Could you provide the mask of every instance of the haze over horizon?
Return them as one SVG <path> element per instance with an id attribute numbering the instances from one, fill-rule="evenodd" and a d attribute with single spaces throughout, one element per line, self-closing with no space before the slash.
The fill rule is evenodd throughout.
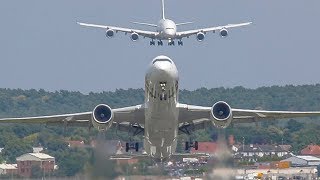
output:
<path id="1" fill-rule="evenodd" d="M 176 22 L 193 21 L 194 24 L 181 27 L 182 30 L 250 21 L 254 23 L 249 26 L 230 30 L 229 37 L 223 39 L 217 34 L 208 33 L 204 42 L 197 42 L 195 36 L 184 40 L 184 47 L 149 47 L 149 39 L 141 39 L 137 42 L 132 42 L 129 36 L 119 33 L 113 39 L 107 39 L 103 30 L 80 27 L 76 22 L 82 22 L 103 24 L 126 27 L 153 29 L 129 23 L 133 21 L 156 23 L 160 18 L 160 0 L 149 1 L 145 0 L 131 1 L 120 0 L 116 1 L 107 1 L 99 0 L 93 1 L 77 0 L 45 2 L 40 0 L 21 1 L 15 0 L 3 0 L 0 7 L 0 19 L 2 23 L 0 30 L 0 88 L 43 89 L 48 91 L 63 90 L 79 91 L 85 93 L 91 92 L 112 91 L 116 89 L 143 88 L 145 71 L 153 58 L 159 55 L 167 55 L 176 63 L 180 76 L 180 89 L 194 90 L 203 87 L 209 88 L 242 86 L 248 88 L 255 88 L 263 86 L 316 84 L 320 82 L 320 52 L 318 46 L 320 39 L 320 23 L 318 23 L 320 1 L 315 0 L 305 1 L 292 0 L 274 1 L 252 1 L 248 0 L 238 1 L 227 0 L 223 1 L 213 1 L 205 0 L 196 2 L 191 0 L 181 1 L 166 0 L 166 17 Z"/>

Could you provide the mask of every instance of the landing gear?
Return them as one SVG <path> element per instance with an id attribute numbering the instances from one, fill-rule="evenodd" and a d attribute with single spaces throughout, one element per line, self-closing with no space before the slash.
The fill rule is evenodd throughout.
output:
<path id="1" fill-rule="evenodd" d="M 153 46 L 155 45 L 155 41 L 153 40 L 150 41 L 150 46 L 154 45 Z"/>
<path id="2" fill-rule="evenodd" d="M 183 46 L 183 41 L 181 40 L 179 40 L 178 43 L 179 46 Z"/>
<path id="3" fill-rule="evenodd" d="M 175 44 L 175 42 L 171 40 L 171 41 L 168 42 L 169 47 L 170 46 L 174 46 Z"/>
<path id="4" fill-rule="evenodd" d="M 129 150 L 134 149 L 137 153 L 139 150 L 139 143 L 137 142 L 133 143 L 135 142 L 127 142 L 126 145 L 126 150 L 125 148 L 126 152 L 129 152 Z"/>
<path id="5" fill-rule="evenodd" d="M 160 39 L 158 42 L 158 46 L 162 46 L 163 44 L 163 43 Z"/>
<path id="6" fill-rule="evenodd" d="M 195 148 L 193 149 L 198 150 L 198 141 L 193 142 L 189 141 L 191 142 L 186 141 L 185 144 L 185 151 L 187 151 L 191 148 Z"/>

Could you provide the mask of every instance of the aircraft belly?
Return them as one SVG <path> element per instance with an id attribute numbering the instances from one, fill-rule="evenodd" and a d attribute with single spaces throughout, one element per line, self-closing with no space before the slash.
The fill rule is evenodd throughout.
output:
<path id="1" fill-rule="evenodd" d="M 150 111 L 146 115 L 145 141 L 144 143 L 146 152 L 155 158 L 160 159 L 165 159 L 170 157 L 170 155 L 174 153 L 176 149 L 176 144 L 178 131 L 177 127 L 178 123 L 178 112 L 174 102 L 170 103 L 164 103 L 150 103 L 155 106 L 149 107 Z"/>

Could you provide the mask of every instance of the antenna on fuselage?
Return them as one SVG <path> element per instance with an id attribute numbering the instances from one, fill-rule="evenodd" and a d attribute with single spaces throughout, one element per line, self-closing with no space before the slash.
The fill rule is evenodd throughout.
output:
<path id="1" fill-rule="evenodd" d="M 162 0 L 162 19 L 165 19 L 165 11 L 164 0 Z"/>

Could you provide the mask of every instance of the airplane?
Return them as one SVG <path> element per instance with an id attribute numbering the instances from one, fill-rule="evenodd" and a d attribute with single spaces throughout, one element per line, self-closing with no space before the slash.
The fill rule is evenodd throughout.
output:
<path id="1" fill-rule="evenodd" d="M 298 112 L 300 111 L 274 111 L 256 110 L 231 108 L 229 104 L 224 101 L 219 101 L 215 103 L 210 107 L 199 106 L 179 103 L 179 78 L 177 68 L 175 64 L 169 57 L 161 55 L 153 59 L 145 75 L 145 102 L 138 105 L 113 109 L 108 104 L 98 104 L 92 111 L 68 114 L 35 117 L 7 118 L 0 119 L 0 123 L 29 123 L 60 124 L 66 126 L 80 126 L 93 127 L 101 131 L 106 131 L 111 128 L 123 132 L 132 133 L 132 136 L 139 135 L 143 135 L 144 143 L 144 149 L 149 157 L 153 158 L 156 161 L 164 161 L 168 160 L 176 154 L 177 140 L 177 135 L 183 133 L 189 135 L 196 130 L 204 129 L 210 126 L 214 126 L 218 128 L 226 128 L 231 124 L 256 122 L 264 120 L 268 120 L 315 116 L 320 116 L 320 111 Z M 126 142 L 126 151 L 133 150 L 139 151 L 138 143 L 130 142 Z M 198 141 L 184 143 L 186 151 L 192 147 L 198 150 Z"/>
<path id="2" fill-rule="evenodd" d="M 106 25 L 91 24 L 78 22 L 79 25 L 88 27 L 101 28 L 106 30 L 106 37 L 110 38 L 114 37 L 115 33 L 119 32 L 123 32 L 126 34 L 130 33 L 130 37 L 132 41 L 137 41 L 140 35 L 145 38 L 151 38 L 150 45 L 156 45 L 155 40 L 159 40 L 157 41 L 158 46 L 163 46 L 163 40 L 167 40 L 169 46 L 175 46 L 175 41 L 173 40 L 178 40 L 178 45 L 183 46 L 182 38 L 188 37 L 195 35 L 197 40 L 200 42 L 204 40 L 206 32 L 214 32 L 218 31 L 221 37 L 228 37 L 228 29 L 238 27 L 250 25 L 253 22 L 249 22 L 237 24 L 228 24 L 223 26 L 219 26 L 206 28 L 198 29 L 183 31 L 177 31 L 177 27 L 184 25 L 190 24 L 193 22 L 175 23 L 174 21 L 165 18 L 165 13 L 164 0 L 162 0 L 162 19 L 156 24 L 136 22 L 131 23 L 152 27 L 156 29 L 156 31 L 150 31 L 135 29 L 125 28 Z"/>

